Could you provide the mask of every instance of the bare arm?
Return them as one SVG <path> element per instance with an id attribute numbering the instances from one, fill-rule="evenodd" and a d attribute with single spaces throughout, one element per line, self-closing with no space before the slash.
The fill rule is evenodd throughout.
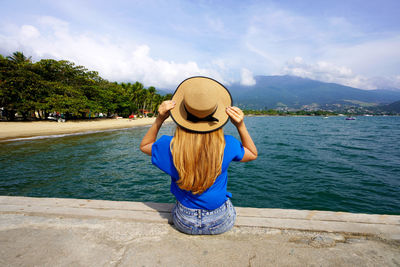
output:
<path id="1" fill-rule="evenodd" d="M 151 156 L 152 148 L 153 143 L 156 141 L 157 135 L 163 123 L 169 116 L 169 110 L 170 110 L 175 107 L 175 102 L 173 101 L 163 101 L 158 110 L 159 114 L 156 119 L 143 138 L 140 145 L 140 150 L 144 153 L 150 156 Z"/>
<path id="2" fill-rule="evenodd" d="M 246 162 L 251 161 L 256 159 L 258 155 L 257 149 L 249 133 L 248 132 L 244 122 L 244 115 L 242 111 L 237 107 L 227 107 L 226 112 L 229 116 L 231 120 L 231 121 L 236 127 L 240 136 L 243 147 L 244 147 L 245 153 L 241 161 Z"/>

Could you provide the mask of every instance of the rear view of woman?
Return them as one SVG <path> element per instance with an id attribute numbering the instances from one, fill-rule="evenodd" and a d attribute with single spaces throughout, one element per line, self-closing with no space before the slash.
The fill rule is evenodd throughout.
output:
<path id="1" fill-rule="evenodd" d="M 152 163 L 171 176 L 171 192 L 177 200 L 172 212 L 175 227 L 182 232 L 189 234 L 218 234 L 228 231 L 233 227 L 236 216 L 235 210 L 230 200 L 232 196 L 227 190 L 227 170 L 230 162 L 237 161 L 245 162 L 257 159 L 257 149 L 245 126 L 243 113 L 238 107 L 232 107 L 232 99 L 228 90 L 220 83 L 210 78 L 204 77 L 192 77 L 182 82 L 177 88 L 171 101 L 164 101 L 159 108 L 159 114 L 154 123 L 143 138 L 140 147 L 141 151 L 152 156 Z M 177 125 L 174 136 L 163 136 L 156 141 L 158 132 L 162 124 L 170 115 Z M 222 127 L 228 122 L 229 118 L 236 127 L 240 136 L 241 142 L 229 135 L 224 135 Z"/>

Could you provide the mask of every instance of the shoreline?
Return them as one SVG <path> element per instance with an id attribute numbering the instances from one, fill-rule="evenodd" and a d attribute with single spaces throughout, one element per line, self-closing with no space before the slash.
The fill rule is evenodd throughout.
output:
<path id="1" fill-rule="evenodd" d="M 134 120 L 124 119 L 108 119 L 85 121 L 69 121 L 61 123 L 53 121 L 38 121 L 16 122 L 0 122 L 0 142 L 13 141 L 19 141 L 27 139 L 35 139 L 61 137 L 66 135 L 85 134 L 89 134 L 104 131 L 108 131 L 133 128 L 136 127 L 150 125 L 155 121 L 155 118 L 142 118 Z M 173 121 L 169 117 L 166 122 Z"/>

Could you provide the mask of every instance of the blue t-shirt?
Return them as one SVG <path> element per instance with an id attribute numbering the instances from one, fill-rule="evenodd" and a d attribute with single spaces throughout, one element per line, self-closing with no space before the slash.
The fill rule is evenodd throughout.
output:
<path id="1" fill-rule="evenodd" d="M 180 189 L 176 183 L 179 179 L 179 175 L 174 165 L 172 155 L 170 149 L 170 143 L 173 137 L 164 135 L 152 145 L 152 163 L 160 169 L 171 176 L 171 192 L 181 204 L 188 208 L 212 210 L 221 206 L 227 199 L 232 197 L 231 193 L 227 191 L 227 170 L 231 161 L 240 161 L 244 155 L 244 149 L 241 143 L 231 135 L 225 135 L 225 144 L 223 160 L 221 174 L 216 179 L 213 185 L 201 194 L 194 195 L 189 191 Z"/>

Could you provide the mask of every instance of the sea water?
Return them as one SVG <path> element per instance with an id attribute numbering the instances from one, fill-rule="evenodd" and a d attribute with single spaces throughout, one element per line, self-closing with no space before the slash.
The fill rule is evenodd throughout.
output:
<path id="1" fill-rule="evenodd" d="M 228 189 L 233 195 L 232 201 L 236 206 L 339 211 L 362 213 L 393 214 L 400 214 L 400 117 L 359 117 L 354 121 L 347 121 L 342 117 L 330 117 L 326 119 L 322 117 L 246 117 L 245 121 L 259 151 L 258 160 L 248 163 L 232 162 L 229 169 Z M 170 178 L 151 164 L 150 157 L 140 152 L 139 143 L 149 127 L 139 127 L 131 129 L 39 139 L 34 139 L 0 143 L 0 195 L 96 199 L 155 202 L 175 202 L 169 191 Z M 171 123 L 163 126 L 159 134 L 173 135 L 175 125 Z M 224 129 L 226 133 L 239 138 L 235 128 L 229 123 Z"/>

